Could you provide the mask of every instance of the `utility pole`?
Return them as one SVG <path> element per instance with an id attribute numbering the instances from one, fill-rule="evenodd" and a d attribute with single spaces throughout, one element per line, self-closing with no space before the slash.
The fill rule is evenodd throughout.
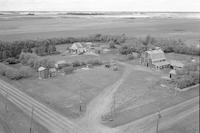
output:
<path id="1" fill-rule="evenodd" d="M 30 124 L 30 133 L 32 133 L 32 129 L 33 121 L 34 109 L 32 105 L 31 117 Z"/>
<path id="2" fill-rule="evenodd" d="M 157 122 L 156 129 L 156 133 L 159 133 L 159 119 L 162 117 L 160 113 L 160 111 L 159 109 L 157 116 Z"/>
<path id="3" fill-rule="evenodd" d="M 8 100 L 7 102 L 8 98 L 8 94 L 6 92 L 5 97 L 5 108 L 6 114 L 8 111 Z"/>
<path id="4" fill-rule="evenodd" d="M 114 93 L 113 100 L 113 104 L 111 110 L 111 116 L 110 121 L 113 121 L 114 119 L 115 110 L 116 102 L 116 97 Z"/>
<path id="5" fill-rule="evenodd" d="M 81 89 L 81 80 L 79 78 L 79 84 L 80 88 L 79 95 L 79 112 L 80 114 L 78 115 L 81 115 L 82 109 L 82 98 L 81 94 L 82 96 Z"/>

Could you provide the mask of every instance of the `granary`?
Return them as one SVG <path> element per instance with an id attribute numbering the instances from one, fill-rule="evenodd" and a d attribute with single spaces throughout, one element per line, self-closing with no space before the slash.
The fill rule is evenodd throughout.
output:
<path id="1" fill-rule="evenodd" d="M 147 66 L 148 67 L 154 68 L 158 69 L 167 68 L 171 65 L 170 64 L 166 59 L 164 52 L 158 47 L 157 46 L 154 50 L 150 50 L 146 51 L 143 53 L 142 52 L 141 59 L 141 64 L 143 64 Z"/>
<path id="2" fill-rule="evenodd" d="M 176 60 L 170 60 L 170 66 L 171 68 L 176 70 L 179 69 L 183 68 L 184 66 L 185 65 L 181 62 Z"/>
<path id="3" fill-rule="evenodd" d="M 39 79 L 47 79 L 49 75 L 48 69 L 47 69 L 44 67 L 39 67 L 38 69 L 39 75 Z"/>
<path id="4" fill-rule="evenodd" d="M 56 69 L 54 68 L 50 68 L 49 71 L 49 76 L 51 77 L 55 77 L 56 75 Z"/>
<path id="5" fill-rule="evenodd" d="M 69 49 L 70 53 L 77 54 L 82 54 L 86 52 L 86 48 L 84 48 L 82 44 L 79 42 L 75 42 L 77 43 L 73 43 L 71 47 Z"/>

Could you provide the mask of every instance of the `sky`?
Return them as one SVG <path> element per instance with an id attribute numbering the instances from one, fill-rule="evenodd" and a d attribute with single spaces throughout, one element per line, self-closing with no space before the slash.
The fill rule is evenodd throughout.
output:
<path id="1" fill-rule="evenodd" d="M 200 0 L 0 0 L 0 10 L 3 11 L 56 11 L 180 11 L 184 12 L 185 11 L 196 11 L 200 12 Z"/>

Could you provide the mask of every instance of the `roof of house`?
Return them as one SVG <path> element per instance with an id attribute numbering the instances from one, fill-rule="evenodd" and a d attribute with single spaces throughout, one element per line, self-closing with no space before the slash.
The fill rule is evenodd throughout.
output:
<path id="1" fill-rule="evenodd" d="M 39 66 L 38 71 L 43 71 L 47 68 L 41 67 L 40 67 Z"/>
<path id="2" fill-rule="evenodd" d="M 173 66 L 181 68 L 185 67 L 184 66 L 184 64 L 182 62 L 175 60 L 170 60 L 170 64 Z"/>
<path id="3" fill-rule="evenodd" d="M 70 48 L 71 49 L 75 50 L 81 48 L 83 48 L 83 45 L 79 42 L 75 43 L 74 42 Z"/>
<path id="4" fill-rule="evenodd" d="M 50 68 L 49 71 L 52 72 L 56 72 L 56 69 L 54 68 Z"/>
<path id="5" fill-rule="evenodd" d="M 160 62 L 153 62 L 152 64 L 159 67 L 162 66 L 168 65 L 171 64 L 167 61 L 164 61 Z"/>
<path id="6" fill-rule="evenodd" d="M 68 63 L 64 60 L 59 60 L 61 61 L 58 61 L 54 64 L 64 64 Z"/>
<path id="7" fill-rule="evenodd" d="M 152 60 L 152 61 L 163 60 L 161 59 L 166 59 L 166 58 L 163 51 L 160 49 L 155 49 L 157 50 L 152 50 L 146 51 L 150 56 Z"/>

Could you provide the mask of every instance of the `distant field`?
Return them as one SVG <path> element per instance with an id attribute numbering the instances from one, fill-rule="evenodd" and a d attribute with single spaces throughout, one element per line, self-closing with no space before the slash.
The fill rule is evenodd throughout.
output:
<path id="1" fill-rule="evenodd" d="M 60 37 L 81 36 L 85 36 L 98 33 L 109 34 L 121 34 L 125 33 L 127 36 L 132 37 L 145 36 L 149 34 L 153 36 L 164 37 L 181 38 L 185 40 L 189 40 L 196 41 L 200 38 L 200 25 L 199 27 L 200 20 L 196 19 L 157 19 L 139 18 L 135 19 L 131 18 L 91 18 L 93 17 L 87 18 L 78 18 L 68 17 L 64 18 L 44 17 L 21 17 L 23 18 L 17 17 L 19 18 L 0 18 L 0 40 L 13 40 L 30 39 L 45 38 Z"/>

